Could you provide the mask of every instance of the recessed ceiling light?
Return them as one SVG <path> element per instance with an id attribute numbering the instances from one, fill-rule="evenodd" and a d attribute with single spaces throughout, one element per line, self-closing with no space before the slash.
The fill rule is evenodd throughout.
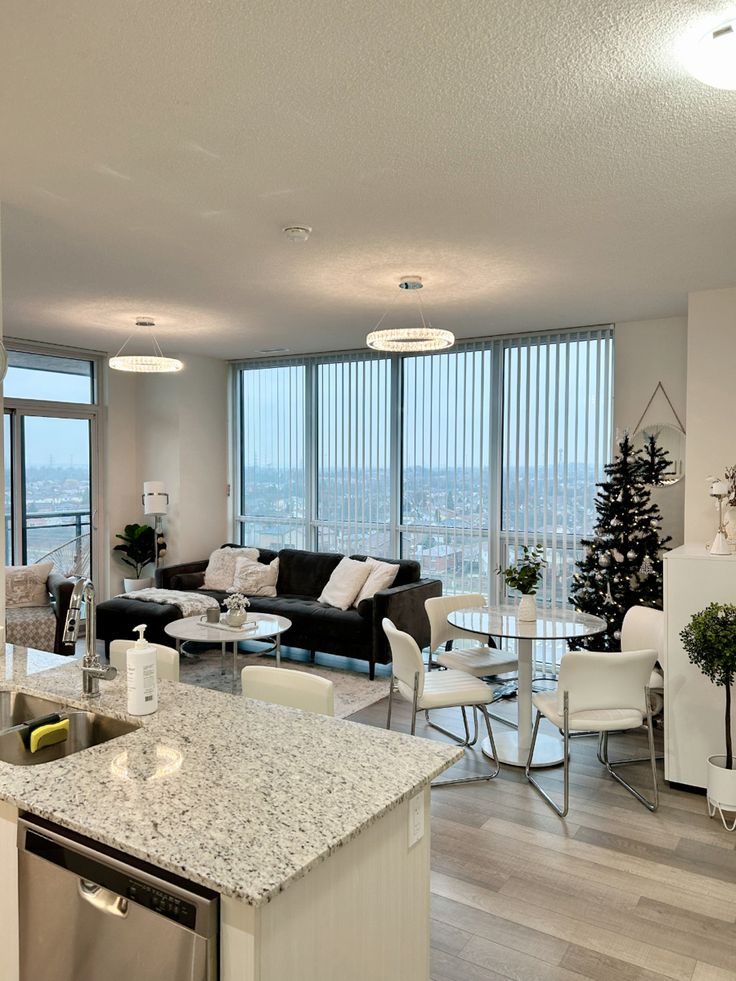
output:
<path id="1" fill-rule="evenodd" d="M 728 90 L 736 90 L 736 19 L 724 23 L 706 33 L 687 47 L 685 54 L 685 64 L 689 72 L 700 81 L 712 87 Z"/>
<path id="2" fill-rule="evenodd" d="M 307 241 L 313 229 L 309 226 L 293 225 L 295 226 L 287 226 L 282 229 L 283 233 L 289 241 L 302 243 Z"/>

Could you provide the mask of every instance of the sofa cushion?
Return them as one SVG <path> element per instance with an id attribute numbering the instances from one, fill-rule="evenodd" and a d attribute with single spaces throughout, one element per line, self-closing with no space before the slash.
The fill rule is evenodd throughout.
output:
<path id="1" fill-rule="evenodd" d="M 371 567 L 367 563 L 343 557 L 333 571 L 328 581 L 319 597 L 319 601 L 346 611 L 354 602 L 371 571 Z"/>
<path id="2" fill-rule="evenodd" d="M 397 574 L 392 586 L 397 587 L 421 581 L 421 567 L 419 562 L 405 559 L 397 560 L 380 557 L 374 557 L 376 561 L 392 564 L 396 564 L 398 568 Z M 368 556 L 361 554 L 354 554 L 349 558 L 360 560 L 366 560 Z"/>
<path id="3" fill-rule="evenodd" d="M 238 558 L 246 557 L 256 561 L 258 557 L 258 549 L 242 547 L 234 548 L 227 547 L 214 550 L 211 554 L 204 576 L 204 585 L 210 589 L 227 590 L 232 586 L 235 572 L 235 565 Z"/>
<path id="4" fill-rule="evenodd" d="M 171 577 L 165 588 L 181 591 L 189 591 L 196 590 L 203 588 L 204 580 L 204 572 L 193 572 L 191 573 L 181 573 L 171 576 Z"/>
<path id="5" fill-rule="evenodd" d="M 275 558 L 269 565 L 244 557 L 237 559 L 235 566 L 235 573 L 232 586 L 229 592 L 239 592 L 249 597 L 258 595 L 275 597 L 279 568 L 279 559 Z"/>
<path id="6" fill-rule="evenodd" d="M 390 587 L 394 582 L 399 571 L 398 563 L 391 563 L 378 560 L 368 557 L 364 562 L 369 568 L 369 573 L 352 605 L 358 608 L 362 601 L 373 597 L 376 592 Z"/>
<path id="7" fill-rule="evenodd" d="M 312 597 L 301 595 L 280 595 L 274 598 L 259 596 L 252 598 L 249 612 L 278 615 L 288 618 L 294 627 L 284 635 L 284 643 L 288 645 L 291 637 L 302 637 L 308 634 L 313 640 L 315 650 L 322 650 L 320 643 L 345 639 L 345 654 L 349 656 L 351 644 L 364 642 L 366 631 L 366 622 L 355 609 L 343 610 L 324 605 Z"/>
<path id="8" fill-rule="evenodd" d="M 333 553 L 318 553 L 304 550 L 290 549 L 282 549 L 279 553 L 280 562 L 277 594 L 310 596 L 315 599 L 321 594 L 332 573 L 344 555 Z"/>
<path id="9" fill-rule="evenodd" d="M 47 580 L 53 568 L 53 562 L 47 562 L 21 566 L 5 566 L 5 602 L 6 608 L 20 608 L 27 607 L 36 608 L 50 605 L 50 598 L 47 586 Z"/>

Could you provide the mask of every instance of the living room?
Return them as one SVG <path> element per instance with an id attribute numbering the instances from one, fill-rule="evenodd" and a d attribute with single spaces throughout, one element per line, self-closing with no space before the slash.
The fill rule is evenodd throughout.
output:
<path id="1" fill-rule="evenodd" d="M 694 635 L 735 625 L 736 437 L 729 415 L 736 312 L 731 134 L 736 85 L 736 9 L 719 2 L 487 2 L 123 5 L 76 0 L 62 9 L 36 9 L 12 0 L 1 18 L 4 146 L 0 184 L 1 330 L 7 361 L 4 385 L 6 650 L 0 696 L 0 858 L 21 870 L 0 893 L 0 939 L 16 952 L 0 965 L 0 981 L 40 977 L 27 940 L 23 838 L 72 833 L 220 897 L 213 936 L 220 966 L 200 965 L 203 979 L 330 977 L 493 981 L 497 978 L 736 979 L 736 783 L 723 707 L 736 664 Z M 126 702 L 137 624 L 158 647 L 158 713 L 138 715 Z M 67 583 L 44 586 L 45 633 L 27 632 L 29 603 L 7 583 L 46 562 Z M 635 709 L 601 695 L 609 670 L 652 660 Z M 284 710 L 277 688 L 295 674 L 326 686 L 329 709 Z M 60 708 L 114 720 L 109 741 L 78 751 Z M 598 659 L 596 716 L 577 721 L 565 679 Z M 55 730 L 30 767 L 3 755 L 7 731 L 32 728 Z M 85 979 L 75 958 L 100 947 L 83 937 L 47 977 Z M 120 562 L 130 525 L 144 526 L 146 561 Z M 246 668 L 279 673 L 262 694 L 246 698 Z M 668 454 L 661 479 L 641 478 L 650 445 Z M 242 591 L 255 637 L 225 609 Z M 228 815 L 243 814 L 242 848 L 228 836 Z M 635 719 L 618 729 L 599 713 L 626 711 Z M 145 976 L 116 953 L 120 977 Z M 306 916 L 305 889 L 325 898 Z"/>

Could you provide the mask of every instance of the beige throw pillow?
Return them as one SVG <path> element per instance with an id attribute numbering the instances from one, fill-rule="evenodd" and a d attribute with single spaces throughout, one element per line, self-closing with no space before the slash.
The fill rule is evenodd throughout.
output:
<path id="1" fill-rule="evenodd" d="M 53 563 L 49 562 L 23 566 L 13 566 L 5 567 L 5 582 L 6 608 L 37 607 L 49 605 L 50 599 L 46 585 L 46 581 L 53 568 Z"/>
<path id="2" fill-rule="evenodd" d="M 353 604 L 356 608 L 362 600 L 372 598 L 376 592 L 386 589 L 392 585 L 399 571 L 399 564 L 383 562 L 369 557 L 364 562 L 369 568 L 368 576 Z"/>
<path id="3" fill-rule="evenodd" d="M 211 553 L 205 575 L 203 588 L 213 590 L 228 591 L 233 585 L 236 561 L 242 557 L 257 561 L 259 554 L 258 549 L 243 547 L 241 548 L 219 548 Z"/>
<path id="4" fill-rule="evenodd" d="M 351 605 L 360 591 L 368 576 L 370 570 L 366 562 L 355 560 L 345 557 L 340 562 L 334 570 L 318 601 L 330 605 L 346 611 Z"/>
<path id="5" fill-rule="evenodd" d="M 277 596 L 276 587 L 279 570 L 279 561 L 278 557 L 267 565 L 246 557 L 237 558 L 235 566 L 235 572 L 232 587 L 227 591 L 242 593 L 247 596 L 268 596 L 273 597 Z"/>

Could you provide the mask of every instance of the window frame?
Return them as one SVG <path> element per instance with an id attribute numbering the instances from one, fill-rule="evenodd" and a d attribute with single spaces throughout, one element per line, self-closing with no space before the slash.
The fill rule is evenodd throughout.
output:
<path id="1" fill-rule="evenodd" d="M 99 521 L 103 496 L 103 449 L 102 406 L 104 355 L 79 349 L 41 344 L 7 337 L 4 342 L 7 350 L 90 362 L 92 367 L 92 402 L 84 403 L 4 397 L 3 391 L 2 406 L 4 415 L 9 415 L 11 441 L 10 448 L 12 481 L 11 494 L 11 517 L 12 539 L 10 553 L 14 564 L 23 556 L 24 534 L 22 518 L 24 493 L 23 432 L 23 419 L 29 417 L 43 417 L 88 420 L 90 425 L 90 511 L 91 561 L 94 577 L 103 581 L 105 567 Z"/>

